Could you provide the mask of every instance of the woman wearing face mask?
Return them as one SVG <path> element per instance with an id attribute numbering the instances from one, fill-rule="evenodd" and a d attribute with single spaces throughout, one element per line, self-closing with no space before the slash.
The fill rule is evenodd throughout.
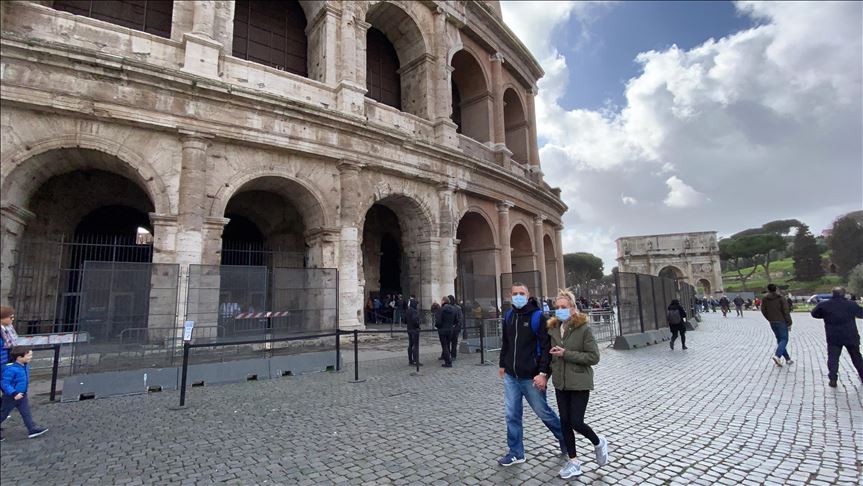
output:
<path id="1" fill-rule="evenodd" d="M 605 438 L 596 434 L 584 421 L 584 417 L 589 398 L 590 391 L 594 387 L 592 366 L 599 362 L 599 350 L 591 330 L 587 323 L 587 316 L 577 311 L 574 297 L 570 292 L 561 291 L 557 297 L 555 315 L 548 322 L 552 360 L 551 364 L 553 385 L 554 385 L 564 437 L 570 459 L 560 471 L 560 478 L 567 479 L 582 474 L 581 465 L 576 458 L 575 436 L 574 430 L 589 440 L 594 447 L 597 464 L 601 467 L 609 462 L 608 445 Z"/>

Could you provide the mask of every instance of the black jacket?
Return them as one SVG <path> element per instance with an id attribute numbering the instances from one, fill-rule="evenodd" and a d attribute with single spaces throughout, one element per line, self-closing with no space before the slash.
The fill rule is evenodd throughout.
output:
<path id="1" fill-rule="evenodd" d="M 435 326 L 438 330 L 440 334 L 452 332 L 456 324 L 458 312 L 456 307 L 447 303 L 441 307 L 437 316 Z"/>
<path id="2" fill-rule="evenodd" d="M 405 312 L 406 326 L 408 330 L 416 330 L 420 329 L 420 321 L 417 309 L 411 306 L 409 306 Z"/>
<path id="3" fill-rule="evenodd" d="M 668 306 L 667 310 L 677 309 L 679 311 L 681 319 L 681 323 L 677 325 L 683 325 L 687 317 L 687 315 L 684 309 L 681 304 L 677 303 L 677 304 L 673 303 Z M 669 322 L 669 326 L 673 325 Z"/>
<path id="4" fill-rule="evenodd" d="M 860 336 L 856 326 L 855 318 L 863 318 L 863 307 L 843 297 L 834 297 L 818 303 L 811 313 L 813 318 L 824 319 L 827 344 L 836 346 L 845 345 L 855 346 L 860 344 Z"/>
<path id="5" fill-rule="evenodd" d="M 501 344 L 499 367 L 504 369 L 507 374 L 520 379 L 530 379 L 542 372 L 549 374 L 551 373 L 550 367 L 551 357 L 549 353 L 550 343 L 547 327 L 547 318 L 541 314 L 538 335 L 533 332 L 530 324 L 531 314 L 539 309 L 534 301 L 530 301 L 521 309 L 514 309 L 508 322 L 505 318 L 502 325 Z M 537 339 L 540 345 L 540 354 L 538 358 L 536 353 Z"/>
<path id="6" fill-rule="evenodd" d="M 454 330 L 457 331 L 461 330 L 465 325 L 464 319 L 464 315 L 462 307 L 457 304 L 453 306 L 456 308 L 456 321 L 454 324 Z"/>

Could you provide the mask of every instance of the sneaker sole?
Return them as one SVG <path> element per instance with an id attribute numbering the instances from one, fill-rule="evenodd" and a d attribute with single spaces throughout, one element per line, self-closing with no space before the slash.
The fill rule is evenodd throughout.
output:
<path id="1" fill-rule="evenodd" d="M 583 474 L 583 470 L 582 472 L 574 473 L 570 475 L 564 476 L 565 475 L 560 475 L 558 476 L 562 479 L 568 479 L 579 476 Z"/>
<path id="2" fill-rule="evenodd" d="M 517 464 L 523 463 L 527 460 L 523 459 L 517 459 L 512 462 L 508 463 L 500 463 L 498 464 L 504 467 L 508 467 L 512 465 Z"/>
<path id="3" fill-rule="evenodd" d="M 44 434 L 49 430 L 47 429 L 37 433 L 28 435 L 28 438 L 33 438 L 38 437 Z"/>

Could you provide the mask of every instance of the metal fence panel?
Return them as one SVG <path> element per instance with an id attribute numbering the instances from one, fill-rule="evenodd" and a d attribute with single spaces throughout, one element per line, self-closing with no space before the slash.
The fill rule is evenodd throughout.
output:
<path id="1" fill-rule="evenodd" d="M 176 319 L 179 266 L 175 264 L 100 262 L 86 261 L 81 274 L 77 314 L 79 331 L 87 333 L 90 339 L 86 342 L 74 344 L 72 354 L 72 374 L 109 371 L 137 368 L 171 366 L 177 351 L 178 328 Z"/>
<path id="2" fill-rule="evenodd" d="M 637 333 L 642 331 L 641 317 L 641 311 L 639 303 L 639 285 L 637 275 L 633 273 L 618 272 L 617 277 L 617 294 L 618 316 L 621 334 L 630 334 Z"/>

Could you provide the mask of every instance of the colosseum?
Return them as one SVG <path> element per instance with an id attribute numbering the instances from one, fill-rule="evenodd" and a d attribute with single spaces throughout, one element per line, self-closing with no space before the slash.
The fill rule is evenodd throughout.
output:
<path id="1" fill-rule="evenodd" d="M 562 216 L 566 209 L 558 190 L 545 183 L 539 160 L 534 100 L 543 70 L 503 21 L 498 1 L 146 1 L 44 0 L 0 2 L 2 37 L 2 179 L 2 302 L 14 304 L 24 333 L 72 330 L 80 319 L 106 323 L 105 338 L 137 329 L 168 329 L 195 315 L 201 325 L 214 325 L 224 313 L 291 310 L 297 303 L 279 302 L 279 290 L 304 289 L 305 305 L 331 311 L 318 317 L 344 330 L 364 327 L 363 308 L 371 296 L 388 293 L 416 294 L 423 310 L 447 294 L 468 295 L 470 283 L 482 276 L 498 284 L 502 274 L 533 272 L 542 294 L 551 294 L 563 283 Z"/>

